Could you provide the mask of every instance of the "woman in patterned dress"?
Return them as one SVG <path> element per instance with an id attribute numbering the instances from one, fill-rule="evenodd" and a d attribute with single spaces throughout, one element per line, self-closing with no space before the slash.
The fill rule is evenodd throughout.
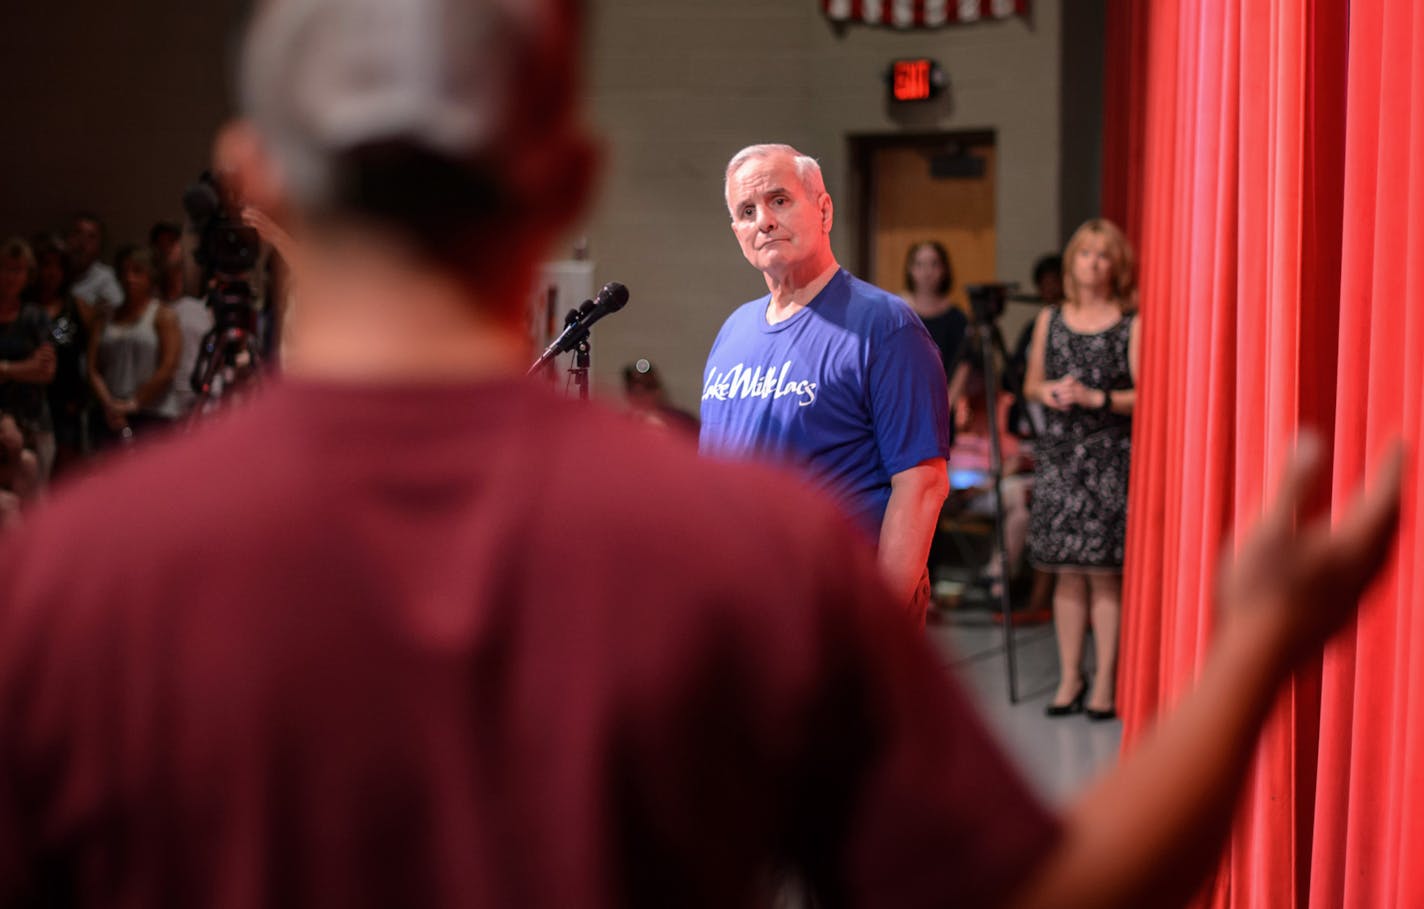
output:
<path id="1" fill-rule="evenodd" d="M 1041 312 L 1035 328 L 1024 389 L 1027 398 L 1042 402 L 1049 410 L 1036 452 L 1036 479 L 1029 534 L 1030 557 L 1038 569 L 1057 573 L 1054 610 L 1060 662 L 1060 683 L 1046 714 L 1057 717 L 1085 710 L 1091 720 L 1115 718 L 1115 678 L 1124 548 L 1131 425 L 1138 368 L 1139 320 L 1135 317 L 1132 252 L 1121 231 L 1109 221 L 1095 218 L 1076 230 L 1064 252 L 1066 301 Z M 1092 620 L 1097 670 L 1090 690 L 1081 668 L 1086 630 Z"/>

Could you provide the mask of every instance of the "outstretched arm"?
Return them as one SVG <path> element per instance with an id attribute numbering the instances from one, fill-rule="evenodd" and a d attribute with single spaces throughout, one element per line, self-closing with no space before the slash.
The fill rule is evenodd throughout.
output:
<path id="1" fill-rule="evenodd" d="M 1393 451 L 1378 470 L 1371 488 L 1356 499 L 1345 519 L 1332 531 L 1326 518 L 1297 525 L 1297 517 L 1321 473 L 1320 445 L 1312 438 L 1303 438 L 1274 503 L 1221 576 L 1221 628 L 1199 683 L 1122 764 L 1088 792 L 1068 814 L 1063 841 L 1013 904 L 1020 907 L 1112 907 L 1180 905 L 1189 899 L 1221 849 L 1257 738 L 1281 683 L 1301 660 L 1314 653 L 1353 615 L 1359 599 L 1390 553 L 1398 517 L 1403 461 L 1402 449 Z"/>

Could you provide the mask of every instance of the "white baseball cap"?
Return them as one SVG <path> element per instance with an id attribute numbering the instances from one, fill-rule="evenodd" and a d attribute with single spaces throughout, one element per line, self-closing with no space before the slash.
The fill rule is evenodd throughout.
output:
<path id="1" fill-rule="evenodd" d="M 333 156 L 367 143 L 399 139 L 457 161 L 495 150 L 509 137 L 514 118 L 528 119 L 529 112 L 520 110 L 520 69 L 552 53 L 567 53 L 569 23 L 557 23 L 559 0 L 265 0 L 249 29 L 242 59 L 241 88 L 243 110 L 268 143 L 287 190 L 301 204 L 320 204 L 331 190 Z"/>

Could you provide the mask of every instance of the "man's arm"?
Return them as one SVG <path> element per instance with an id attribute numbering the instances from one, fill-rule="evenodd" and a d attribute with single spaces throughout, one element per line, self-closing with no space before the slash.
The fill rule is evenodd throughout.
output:
<path id="1" fill-rule="evenodd" d="M 913 601 L 916 587 L 925 569 L 930 546 L 942 504 L 948 492 L 947 464 L 945 458 L 931 458 L 891 476 L 891 494 L 882 523 L 879 541 L 879 563 L 888 585 L 898 602 L 909 604 Z"/>
<path id="2" fill-rule="evenodd" d="M 948 403 L 951 420 L 954 420 L 955 408 L 966 387 L 970 370 L 969 362 L 961 360 L 955 367 L 953 372 L 948 381 Z"/>
<path id="3" fill-rule="evenodd" d="M 1019 907 L 1179 906 L 1187 901 L 1220 853 L 1257 739 L 1281 683 L 1301 660 L 1318 652 L 1328 638 L 1353 615 L 1356 603 L 1391 552 L 1398 517 L 1403 457 L 1398 449 L 1386 461 L 1368 492 L 1360 496 L 1332 534 L 1327 517 L 1296 530 L 1295 522 L 1322 470 L 1318 443 L 1304 439 L 1277 500 L 1221 577 L 1222 626 L 1199 683 L 1122 764 L 1083 796 L 1066 818 L 1065 837 L 1012 905 Z"/>

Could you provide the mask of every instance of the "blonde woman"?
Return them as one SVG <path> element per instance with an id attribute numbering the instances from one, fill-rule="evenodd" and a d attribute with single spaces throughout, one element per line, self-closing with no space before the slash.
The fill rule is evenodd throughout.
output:
<path id="1" fill-rule="evenodd" d="M 1132 418 L 1138 369 L 1139 323 L 1135 316 L 1132 252 L 1120 229 L 1108 221 L 1095 218 L 1076 230 L 1063 253 L 1065 302 L 1044 309 L 1037 320 L 1024 387 L 1026 398 L 1043 403 L 1048 411 L 1036 454 L 1036 475 L 1029 534 L 1030 557 L 1040 570 L 1056 573 L 1054 612 L 1060 661 L 1061 681 L 1046 714 L 1057 717 L 1085 711 L 1091 720 L 1115 719 L 1115 684 Z M 1089 621 L 1094 630 L 1096 673 L 1090 687 L 1082 668 L 1084 642 Z"/>

